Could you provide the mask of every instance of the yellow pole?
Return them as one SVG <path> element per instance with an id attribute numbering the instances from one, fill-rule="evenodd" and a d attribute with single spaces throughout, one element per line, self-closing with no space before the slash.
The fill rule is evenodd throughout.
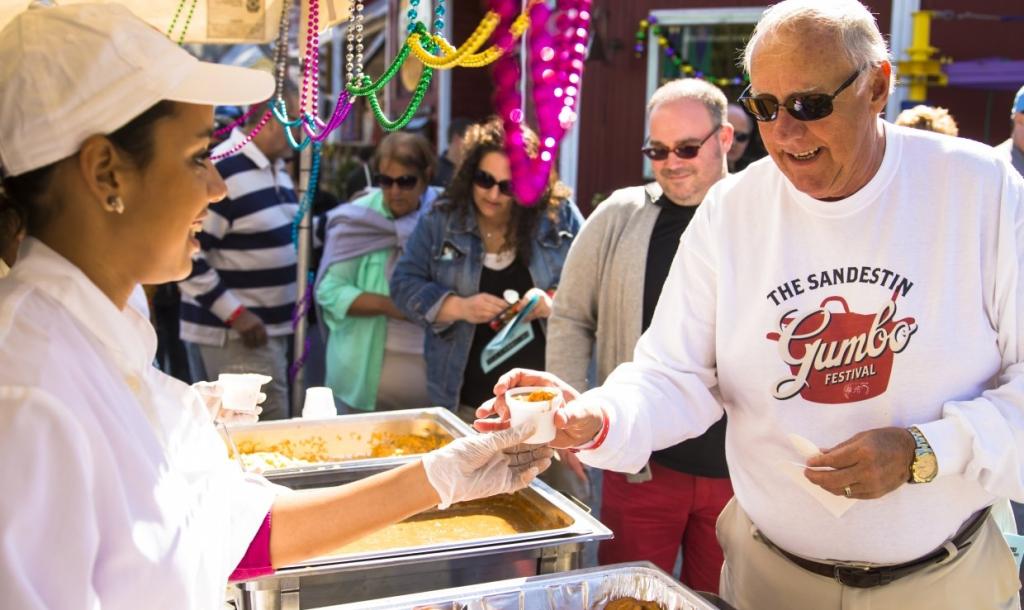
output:
<path id="1" fill-rule="evenodd" d="M 930 11 L 915 11 L 912 15 L 912 35 L 911 46 L 906 49 L 908 60 L 897 62 L 901 78 L 908 84 L 908 102 L 926 102 L 928 85 L 946 85 L 947 79 L 941 68 L 941 62 L 933 56 L 939 50 L 930 45 L 930 25 L 934 13 Z"/>

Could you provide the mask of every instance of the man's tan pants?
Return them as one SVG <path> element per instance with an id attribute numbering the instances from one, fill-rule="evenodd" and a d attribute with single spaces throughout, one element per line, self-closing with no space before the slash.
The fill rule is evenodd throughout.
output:
<path id="1" fill-rule="evenodd" d="M 809 572 L 794 564 L 761 541 L 759 533 L 734 498 L 722 512 L 717 525 L 717 535 L 726 557 L 721 577 L 721 596 L 739 610 L 996 610 L 1019 608 L 1018 590 L 1020 585 L 1016 563 L 995 521 L 989 516 L 975 537 L 973 544 L 947 563 L 931 566 L 884 586 L 872 588 L 856 588 L 842 585 L 833 579 Z"/>

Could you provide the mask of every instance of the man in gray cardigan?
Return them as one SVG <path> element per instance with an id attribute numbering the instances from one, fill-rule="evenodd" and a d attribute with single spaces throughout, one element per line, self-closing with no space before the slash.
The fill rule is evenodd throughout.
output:
<path id="1" fill-rule="evenodd" d="M 642 152 L 650 159 L 657 183 L 618 190 L 595 210 L 573 243 L 566 260 L 548 329 L 546 368 L 582 391 L 601 384 L 616 366 L 632 359 L 634 346 L 649 324 L 680 237 L 709 188 L 727 175 L 726 156 L 733 139 L 733 127 L 726 121 L 727 103 L 724 94 L 715 86 L 698 79 L 682 79 L 667 83 L 654 93 L 647 108 L 650 135 Z M 615 540 L 602 543 L 598 555 L 602 564 L 647 559 L 671 573 L 681 546 L 684 558 L 681 580 L 693 589 L 716 592 L 723 558 L 715 533 L 716 518 L 732 495 L 724 451 L 725 417 L 701 436 L 654 453 L 646 468 L 637 476 L 605 471 L 602 498 L 602 520 L 614 530 Z M 596 378 L 587 380 L 588 367 L 596 347 Z"/>

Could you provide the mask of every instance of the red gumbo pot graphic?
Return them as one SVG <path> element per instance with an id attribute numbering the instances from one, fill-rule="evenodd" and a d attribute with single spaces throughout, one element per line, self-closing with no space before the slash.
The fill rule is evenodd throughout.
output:
<path id="1" fill-rule="evenodd" d="M 852 313 L 843 297 L 834 296 L 824 299 L 818 309 L 802 313 L 792 309 L 780 319 L 780 331 L 767 333 L 767 339 L 778 342 L 780 357 L 789 367 L 791 375 L 779 380 L 773 390 L 773 396 L 782 401 L 797 395 L 810 402 L 833 404 L 854 402 L 879 396 L 886 391 L 892 370 L 894 355 L 903 351 L 918 328 L 914 318 L 896 319 L 896 292 L 876 314 Z M 839 311 L 829 310 L 829 304 L 838 307 Z"/>

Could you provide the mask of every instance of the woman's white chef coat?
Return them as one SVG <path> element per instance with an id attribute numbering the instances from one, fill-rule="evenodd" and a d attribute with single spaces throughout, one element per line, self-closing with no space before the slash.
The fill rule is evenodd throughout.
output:
<path id="1" fill-rule="evenodd" d="M 5 608 L 58 610 L 166 608 L 208 610 L 222 603 L 225 584 L 269 510 L 278 489 L 259 477 L 244 475 L 229 457 L 196 393 L 187 385 L 164 374 L 152 366 L 157 341 L 151 325 L 130 306 L 120 312 L 78 268 L 36 239 L 29 238 L 22 244 L 18 263 L 0 285 L 0 598 Z"/>

